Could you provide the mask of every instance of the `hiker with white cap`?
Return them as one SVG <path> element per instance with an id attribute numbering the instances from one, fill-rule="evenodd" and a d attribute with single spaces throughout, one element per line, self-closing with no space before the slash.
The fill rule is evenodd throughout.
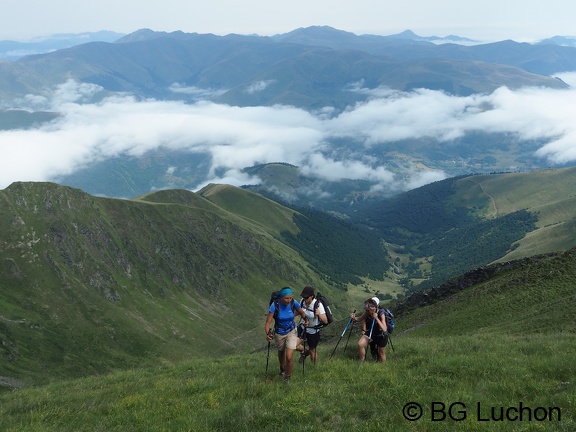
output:
<path id="1" fill-rule="evenodd" d="M 375 354 L 378 362 L 384 362 L 386 359 L 385 349 L 388 342 L 388 336 L 386 319 L 383 311 L 378 308 L 380 300 L 376 297 L 367 299 L 364 303 L 364 312 L 361 316 L 356 317 L 355 313 L 351 313 L 351 319 L 355 322 L 362 322 L 363 330 L 362 335 L 358 342 L 358 351 L 360 360 L 364 362 L 366 354 L 366 347 L 370 344 L 373 355 Z"/>

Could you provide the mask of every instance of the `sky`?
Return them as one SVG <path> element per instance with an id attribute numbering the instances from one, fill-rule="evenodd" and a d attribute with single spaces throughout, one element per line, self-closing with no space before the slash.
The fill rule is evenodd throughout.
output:
<path id="1" fill-rule="evenodd" d="M 266 0 L 187 0 L 165 0 L 156 2 L 137 0 L 100 0 L 88 3 L 75 0 L 18 0 L 3 8 L 0 17 L 0 40 L 24 40 L 59 33 L 78 33 L 105 30 L 128 33 L 144 28 L 168 32 L 180 30 L 185 32 L 212 33 L 219 35 L 232 33 L 270 35 L 288 32 L 301 27 L 324 25 L 359 34 L 390 35 L 409 29 L 421 36 L 444 36 L 452 34 L 482 41 L 494 41 L 508 39 L 519 41 L 535 41 L 556 35 L 575 36 L 574 19 L 576 15 L 576 2 L 572 0 L 485 0 L 481 1 L 439 0 L 432 1 L 412 0 L 393 1 L 387 0 L 301 0 L 282 1 Z"/>
<path id="2" fill-rule="evenodd" d="M 138 100 L 126 94 L 104 98 L 100 103 L 87 103 L 91 96 L 101 91 L 99 86 L 68 81 L 55 88 L 50 96 L 29 95 L 13 104 L 31 110 L 53 110 L 63 114 L 59 120 L 34 130 L 0 131 L 0 190 L 15 181 L 48 181 L 76 171 L 93 163 L 123 154 L 142 155 L 148 150 L 168 147 L 209 154 L 211 158 L 210 174 L 198 188 L 209 182 L 239 185 L 259 182 L 240 172 L 245 167 L 268 162 L 286 162 L 299 166 L 306 173 L 330 180 L 345 178 L 368 179 L 375 189 L 410 189 L 447 177 L 443 171 L 411 169 L 398 177 L 367 155 L 390 142 L 422 137 L 448 142 L 469 132 L 480 131 L 515 134 L 523 139 L 545 142 L 536 154 L 551 165 L 576 162 L 576 70 L 558 75 L 573 87 L 565 90 L 529 88 L 512 91 L 502 87 L 491 94 L 460 97 L 429 90 L 421 90 L 405 93 L 381 89 L 355 89 L 371 96 L 368 100 L 334 116 L 330 109 L 309 112 L 293 107 L 235 107 L 211 103 L 205 98 L 191 105 L 176 101 Z M 475 2 L 452 0 L 390 2 L 386 0 L 315 0 L 283 2 L 253 0 L 233 1 L 213 0 L 200 2 L 164 0 L 156 5 L 140 0 L 101 0 L 88 4 L 74 0 L 19 0 L 0 13 L 0 40 L 26 38 L 58 33 L 74 33 L 105 30 L 127 33 L 143 28 L 159 31 L 177 31 L 221 34 L 236 33 L 270 35 L 312 25 L 327 25 L 358 34 L 393 34 L 409 29 L 423 36 L 452 34 L 482 40 L 536 40 L 556 35 L 576 35 L 572 24 L 576 11 L 576 0 L 506 0 Z M 332 140 L 341 137 L 361 138 L 358 150 L 341 161 L 326 148 Z M 174 91 L 201 93 L 207 89 L 188 89 L 174 85 Z M 252 91 L 265 88 L 267 83 L 256 83 Z"/>

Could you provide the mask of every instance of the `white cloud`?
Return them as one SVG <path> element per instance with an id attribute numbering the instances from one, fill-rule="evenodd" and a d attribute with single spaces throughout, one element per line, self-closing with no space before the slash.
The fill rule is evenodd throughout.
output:
<path id="1" fill-rule="evenodd" d="M 339 161 L 326 157 L 321 154 L 317 153 L 311 155 L 308 161 L 302 167 L 303 174 L 315 177 L 318 177 L 333 181 L 343 179 L 360 179 L 371 180 L 375 182 L 392 183 L 394 179 L 394 174 L 382 167 L 372 167 L 359 160 L 349 160 Z"/>
<path id="2" fill-rule="evenodd" d="M 192 96 L 197 100 L 207 99 L 213 97 L 218 96 L 226 92 L 226 90 L 219 89 L 219 90 L 208 88 L 201 88 L 194 86 L 187 86 L 177 83 L 173 83 L 168 89 L 174 93 L 184 94 Z"/>
<path id="3" fill-rule="evenodd" d="M 277 81 L 273 80 L 260 80 L 262 81 L 258 81 L 251 84 L 246 88 L 245 93 L 250 94 L 252 94 L 260 92 L 264 90 Z"/>
<path id="4" fill-rule="evenodd" d="M 448 176 L 441 170 L 429 170 L 424 171 L 418 171 L 414 173 L 406 184 L 405 189 L 408 190 L 417 188 L 425 185 L 431 183 L 445 179 Z"/>
<path id="5" fill-rule="evenodd" d="M 138 100 L 127 95 L 108 96 L 97 103 L 85 103 L 102 91 L 98 86 L 75 83 L 71 81 L 57 88 L 51 98 L 31 96 L 19 102 L 37 109 L 41 106 L 56 109 L 62 114 L 59 119 L 35 130 L 0 131 L 0 187 L 5 187 L 14 181 L 43 181 L 73 172 L 94 162 L 122 154 L 139 155 L 162 147 L 210 154 L 212 163 L 207 181 L 245 184 L 259 181 L 248 177 L 239 170 L 255 164 L 270 162 L 287 162 L 301 167 L 305 173 L 331 180 L 343 178 L 364 179 L 373 182 L 375 189 L 386 187 L 414 187 L 443 178 L 445 173 L 407 167 L 404 175 L 397 177 L 365 154 L 385 152 L 388 143 L 425 137 L 440 141 L 448 141 L 473 131 L 513 133 L 525 140 L 541 140 L 545 143 L 536 154 L 552 163 L 576 162 L 576 89 L 558 90 L 531 88 L 515 91 L 501 88 L 491 94 L 456 97 L 435 91 L 423 90 L 406 93 L 376 88 L 370 100 L 357 105 L 338 115 L 328 107 L 315 113 L 287 106 L 259 107 L 236 107 L 206 102 L 187 104 L 176 101 Z M 356 144 L 356 155 L 338 156 L 329 144 L 333 138 L 348 138 Z M 368 92 L 359 85 L 354 90 Z"/>

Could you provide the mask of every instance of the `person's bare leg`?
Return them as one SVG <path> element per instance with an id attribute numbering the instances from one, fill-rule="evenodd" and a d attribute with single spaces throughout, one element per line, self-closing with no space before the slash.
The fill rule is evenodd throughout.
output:
<path id="1" fill-rule="evenodd" d="M 365 349 L 369 342 L 369 338 L 365 335 L 364 335 L 359 339 L 358 344 L 358 352 L 360 361 L 364 361 L 366 353 Z"/>

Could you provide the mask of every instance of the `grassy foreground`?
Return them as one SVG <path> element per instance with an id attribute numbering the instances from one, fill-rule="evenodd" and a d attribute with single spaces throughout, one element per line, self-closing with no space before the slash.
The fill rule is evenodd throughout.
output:
<path id="1" fill-rule="evenodd" d="M 346 336 L 342 339 L 333 359 L 327 360 L 336 343 L 321 344 L 319 365 L 297 366 L 290 384 L 283 383 L 277 375 L 278 365 L 275 350 L 270 350 L 269 379 L 265 379 L 266 351 L 217 359 L 195 359 L 182 364 L 158 368 L 135 370 L 70 381 L 62 381 L 40 387 L 10 391 L 0 395 L 0 430 L 5 431 L 282 431 L 288 430 L 319 431 L 353 430 L 358 431 L 475 431 L 576 431 L 576 334 L 565 332 L 552 335 L 501 336 L 495 335 L 436 337 L 399 336 L 393 339 L 395 352 L 389 349 L 387 364 L 354 361 L 356 335 L 352 336 L 345 352 Z M 422 418 L 409 422 L 404 416 L 418 416 L 418 404 L 422 409 Z"/>

